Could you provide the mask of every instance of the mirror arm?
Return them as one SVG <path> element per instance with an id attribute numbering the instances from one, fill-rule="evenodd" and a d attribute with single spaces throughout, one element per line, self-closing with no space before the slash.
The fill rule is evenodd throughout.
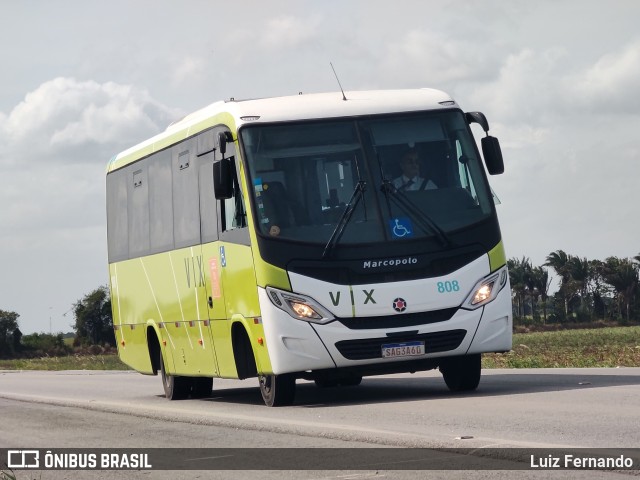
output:
<path id="1" fill-rule="evenodd" d="M 224 156 L 226 152 L 227 143 L 229 142 L 233 142 L 233 137 L 230 131 L 222 131 L 218 133 L 218 141 L 219 149 L 223 159 L 225 158 Z"/>
<path id="2" fill-rule="evenodd" d="M 468 124 L 475 123 L 479 124 L 483 129 L 486 135 L 488 136 L 489 126 L 488 121 L 485 115 L 481 112 L 468 112 L 464 114 Z"/>

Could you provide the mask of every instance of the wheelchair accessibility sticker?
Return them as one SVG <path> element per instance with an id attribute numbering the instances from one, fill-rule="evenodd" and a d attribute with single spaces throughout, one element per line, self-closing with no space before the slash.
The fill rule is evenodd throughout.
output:
<path id="1" fill-rule="evenodd" d="M 405 217 L 398 217 L 400 218 L 395 218 L 389 221 L 389 225 L 393 238 L 409 238 L 413 236 L 413 229 L 412 224 L 410 219 Z"/>

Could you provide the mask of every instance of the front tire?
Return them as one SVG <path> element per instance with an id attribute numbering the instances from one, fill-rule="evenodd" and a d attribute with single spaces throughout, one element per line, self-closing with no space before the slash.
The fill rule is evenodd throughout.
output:
<path id="1" fill-rule="evenodd" d="M 292 374 L 283 374 L 281 375 L 260 375 L 259 378 L 260 391 L 265 404 L 270 407 L 285 406 L 292 405 L 295 397 L 296 379 Z"/>
<path id="2" fill-rule="evenodd" d="M 455 392 L 470 391 L 476 390 L 479 384 L 481 376 L 481 354 L 476 354 L 444 359 L 439 368 L 446 384 L 450 390 Z"/>

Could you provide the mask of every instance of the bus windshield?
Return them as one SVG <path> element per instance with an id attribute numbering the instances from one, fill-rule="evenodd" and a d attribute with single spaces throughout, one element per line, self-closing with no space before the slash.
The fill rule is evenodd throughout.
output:
<path id="1" fill-rule="evenodd" d="M 458 109 L 414 114 L 401 114 L 367 118 L 312 121 L 294 123 L 244 126 L 240 132 L 248 169 L 258 233 L 271 238 L 322 245 L 333 248 L 336 244 L 363 244 L 392 241 L 405 241 L 434 236 L 445 244 L 449 242 L 448 234 L 474 225 L 490 216 L 493 210 L 492 198 L 476 148 L 463 114 Z"/>

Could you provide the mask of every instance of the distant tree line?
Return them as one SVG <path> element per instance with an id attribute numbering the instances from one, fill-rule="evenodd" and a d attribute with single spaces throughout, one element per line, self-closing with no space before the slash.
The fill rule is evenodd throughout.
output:
<path id="1" fill-rule="evenodd" d="M 111 304 L 107 287 L 101 286 L 83 297 L 72 306 L 75 318 L 73 347 L 82 348 L 92 345 L 115 346 L 115 339 L 111 309 Z M 0 358 L 30 357 L 39 356 L 58 356 L 68 354 L 73 351 L 72 346 L 66 343 L 62 333 L 56 334 L 38 333 L 23 335 L 19 328 L 18 323 L 19 313 L 0 310 Z"/>
<path id="2" fill-rule="evenodd" d="M 629 323 L 640 320 L 640 254 L 632 258 L 609 257 L 603 261 L 583 258 L 569 254 L 562 250 L 558 250 L 547 255 L 545 264 L 535 267 L 527 257 L 509 259 L 508 263 L 512 293 L 514 319 L 523 321 L 528 320 L 541 323 L 586 322 L 601 320 L 610 320 L 625 323 Z M 554 272 L 559 280 L 559 289 L 552 294 L 549 293 L 553 279 L 550 275 L 550 271 Z"/>

